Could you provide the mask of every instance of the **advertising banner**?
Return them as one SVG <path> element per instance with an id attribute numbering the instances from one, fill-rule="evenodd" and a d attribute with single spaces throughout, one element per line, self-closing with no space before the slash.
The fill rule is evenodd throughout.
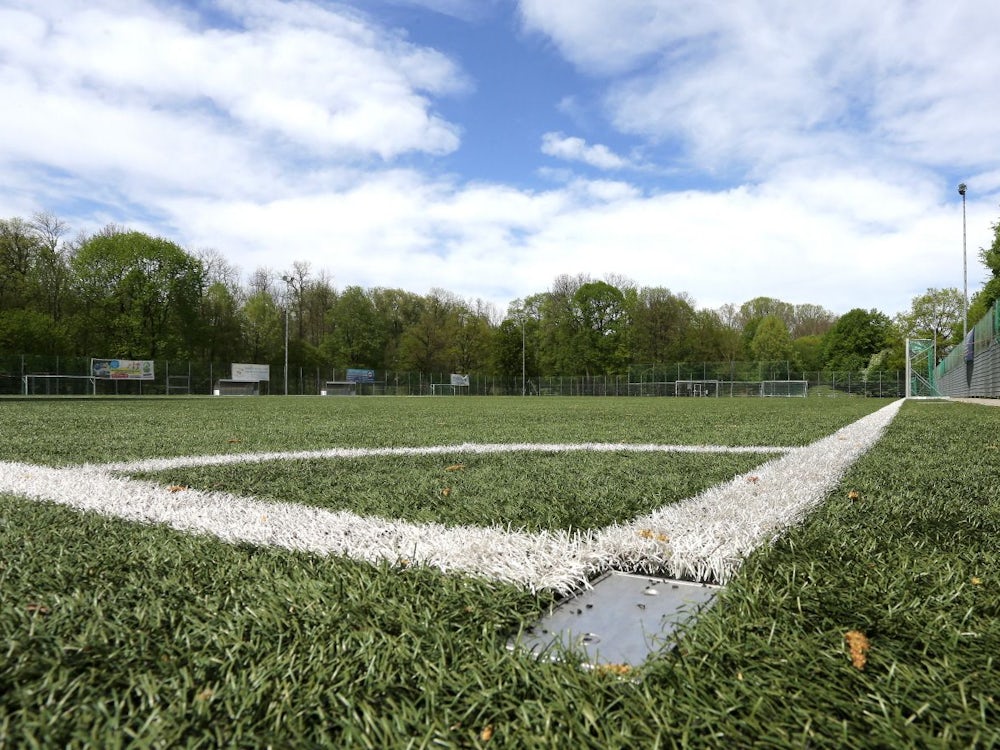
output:
<path id="1" fill-rule="evenodd" d="M 236 381 L 270 381 L 269 365 L 265 364 L 232 363 L 231 368 L 232 373 L 231 378 Z"/>
<path id="2" fill-rule="evenodd" d="M 375 374 L 374 370 L 364 369 L 347 369 L 346 379 L 348 382 L 363 383 L 375 383 Z"/>
<path id="3" fill-rule="evenodd" d="M 91 368 L 92 376 L 99 379 L 146 380 L 154 380 L 154 362 L 142 360 L 104 359 L 93 358 L 91 362 Z"/>
<path id="4" fill-rule="evenodd" d="M 470 379 L 469 375 L 456 374 L 452 373 L 451 376 L 451 386 L 470 386 Z"/>

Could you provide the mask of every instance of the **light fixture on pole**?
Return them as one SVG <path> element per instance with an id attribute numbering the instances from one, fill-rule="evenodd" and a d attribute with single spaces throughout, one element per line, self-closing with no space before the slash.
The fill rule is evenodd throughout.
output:
<path id="1" fill-rule="evenodd" d="M 966 238 L 966 193 L 967 187 L 965 183 L 958 184 L 958 192 L 962 197 L 963 219 L 963 344 L 964 346 L 968 333 L 968 306 L 967 273 Z"/>
<path id="2" fill-rule="evenodd" d="M 291 276 L 282 276 L 282 280 L 286 285 L 285 312 L 284 349 L 284 395 L 288 396 L 288 377 L 289 355 L 289 290 L 293 280 Z"/>

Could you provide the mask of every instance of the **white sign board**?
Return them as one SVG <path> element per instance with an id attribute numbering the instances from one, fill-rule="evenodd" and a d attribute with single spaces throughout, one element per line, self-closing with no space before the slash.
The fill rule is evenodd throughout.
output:
<path id="1" fill-rule="evenodd" d="M 453 386 L 469 386 L 470 382 L 469 375 L 456 374 L 452 373 L 451 376 L 451 380 L 450 384 Z"/>
<path id="2" fill-rule="evenodd" d="M 270 381 L 269 369 L 269 365 L 262 364 L 232 363 L 232 374 L 231 379 L 237 381 Z"/>

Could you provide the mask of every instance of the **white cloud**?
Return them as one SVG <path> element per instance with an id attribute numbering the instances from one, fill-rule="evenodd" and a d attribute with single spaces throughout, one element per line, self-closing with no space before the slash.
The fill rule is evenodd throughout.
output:
<path id="1" fill-rule="evenodd" d="M 811 157 L 834 165 L 847 158 L 962 167 L 997 158 L 992 146 L 1000 137 L 1000 101 L 992 94 L 1000 51 L 990 30 L 1000 26 L 1000 5 L 962 0 L 943 6 L 935 0 L 868 2 L 852 0 L 838 4 L 836 14 L 818 4 L 753 0 L 736 4 L 582 0 L 571 5 L 535 0 L 519 1 L 525 28 L 548 35 L 566 58 L 582 70 L 609 77 L 605 100 L 608 117 L 620 130 L 658 140 L 675 139 L 686 145 L 688 162 L 717 170 L 741 169 L 758 176 L 789 158 Z"/>
<path id="2" fill-rule="evenodd" d="M 716 192 L 693 191 L 644 195 L 625 183 L 579 180 L 549 191 L 533 192 L 492 184 L 465 185 L 429 180 L 413 171 L 362 176 L 352 189 L 264 203 L 178 200 L 168 206 L 188 232 L 187 242 L 198 247 L 241 248 L 243 269 L 306 260 L 316 269 L 329 269 L 337 285 L 393 286 L 424 294 L 435 287 L 494 302 L 501 311 L 515 298 L 544 291 L 559 274 L 586 273 L 597 279 L 611 273 L 624 274 L 644 286 L 663 286 L 693 295 L 700 307 L 713 307 L 766 294 L 795 303 L 815 303 L 841 313 L 855 307 L 877 308 L 890 315 L 907 308 L 911 299 L 931 286 L 961 286 L 961 204 L 940 204 L 933 184 L 917 185 L 914 193 L 902 180 L 839 171 L 807 178 L 795 173 L 771 183 Z M 988 242 L 986 225 L 970 226 L 969 248 Z M 983 274 L 971 264 L 969 289 L 974 289 Z M 981 215 L 990 208 L 981 201 L 969 211 Z"/>
<path id="3" fill-rule="evenodd" d="M 597 95 L 589 85 L 556 93 L 551 109 L 589 118 L 596 99 L 617 129 L 656 142 L 684 143 L 675 158 L 695 179 L 732 170 L 740 179 L 694 190 L 656 184 L 646 161 L 627 180 L 583 180 L 571 170 L 581 163 L 606 171 L 638 168 L 635 159 L 556 130 L 564 121 L 540 120 L 525 143 L 525 174 L 552 178 L 533 190 L 461 174 L 460 124 L 438 114 L 436 100 L 464 93 L 470 85 L 453 59 L 381 27 L 373 18 L 332 4 L 226 0 L 209 7 L 231 14 L 215 25 L 182 5 L 123 0 L 0 2 L 0 89 L 8 114 L 0 120 L 0 166 L 6 177 L 0 216 L 90 201 L 100 204 L 63 215 L 77 231 L 111 220 L 170 236 L 190 248 L 214 247 L 249 272 L 257 267 L 286 268 L 297 259 L 331 272 L 337 285 L 396 286 L 422 294 L 435 287 L 505 305 L 515 298 L 544 291 L 559 274 L 624 274 L 644 286 L 666 286 L 711 307 L 764 295 L 845 311 L 858 306 L 896 313 L 928 287 L 961 286 L 961 203 L 940 163 L 968 171 L 970 290 L 981 280 L 974 250 L 989 243 L 1000 187 L 1000 101 L 992 94 L 1000 57 L 990 39 L 992 6 L 959 2 L 947 12 L 928 2 L 873 4 L 845 2 L 835 15 L 794 2 L 698 3 L 581 0 L 575 4 L 521 0 L 525 27 L 547 34 L 567 60 L 596 76 Z M 451 177 L 413 166 L 446 153 Z M 457 13 L 469 7 L 457 0 L 412 0 Z"/>
<path id="4" fill-rule="evenodd" d="M 408 152 L 449 153 L 459 146 L 459 128 L 434 113 L 428 95 L 455 94 L 468 85 L 454 63 L 434 50 L 419 47 L 375 27 L 358 17 L 298 3 L 237 3 L 239 28 L 204 29 L 182 13 L 171 13 L 143 1 L 119 7 L 105 5 L 65 6 L 57 13 L 51 4 L 27 5 L 16 20 L 30 43 L 14 33 L 0 36 L 0 73 L 7 88 L 13 75 L 22 79 L 15 104 L 27 130 L 46 125 L 32 115 L 39 103 L 70 110 L 92 103 L 118 108 L 131 119 L 129 109 L 154 111 L 160 121 L 175 120 L 183 130 L 191 121 L 202 120 L 219 136 L 228 138 L 236 129 L 255 141 L 247 151 L 275 145 L 312 158 L 393 158 Z M 161 146 L 153 138 L 128 128 L 114 131 L 106 121 L 105 140 L 127 149 L 152 150 Z M 16 158 L 18 148 L 29 148 L 23 139 L 6 140 L 2 149 Z M 76 117 L 48 125 L 69 130 Z"/>
<path id="5" fill-rule="evenodd" d="M 602 170 L 612 170 L 624 168 L 629 165 L 628 161 L 614 153 L 607 147 L 601 144 L 589 145 L 584 139 L 577 137 L 570 137 L 558 132 L 548 132 L 543 135 L 541 151 L 546 154 L 561 159 L 571 161 L 579 161 Z"/>

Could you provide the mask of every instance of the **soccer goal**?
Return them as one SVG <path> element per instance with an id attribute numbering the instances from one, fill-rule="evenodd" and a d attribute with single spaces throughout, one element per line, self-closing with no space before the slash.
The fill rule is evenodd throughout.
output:
<path id="1" fill-rule="evenodd" d="M 806 397 L 808 394 L 808 380 L 767 380 L 760 383 L 760 395 L 763 397 Z"/>
<path id="2" fill-rule="evenodd" d="M 936 347 L 933 339 L 911 339 L 907 338 L 905 343 L 906 349 L 906 379 L 905 394 L 906 398 L 937 398 L 941 396 L 940 392 L 935 382 Z"/>
<path id="3" fill-rule="evenodd" d="M 320 395 L 325 396 L 352 396 L 357 394 L 357 381 L 325 381 L 324 387 L 320 390 Z"/>
<path id="4" fill-rule="evenodd" d="M 718 397 L 720 394 L 720 389 L 721 381 L 717 380 L 677 380 L 674 385 L 674 396 Z"/>
<path id="5" fill-rule="evenodd" d="M 22 375 L 22 395 L 96 395 L 96 378 L 92 376 L 44 374 L 29 374 Z"/>

